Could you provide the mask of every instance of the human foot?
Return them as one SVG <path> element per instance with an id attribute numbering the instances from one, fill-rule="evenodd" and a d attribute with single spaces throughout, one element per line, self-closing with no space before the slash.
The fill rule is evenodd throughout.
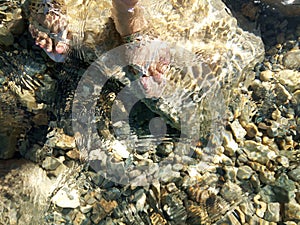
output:
<path id="1" fill-rule="evenodd" d="M 158 97 L 164 83 L 164 75 L 167 71 L 170 63 L 170 57 L 169 50 L 162 42 L 156 41 L 153 42 L 139 34 L 140 31 L 145 30 L 148 24 L 144 16 L 144 8 L 139 4 L 139 0 L 113 0 L 112 18 L 113 18 L 117 30 L 122 37 L 125 43 L 135 42 L 139 42 L 139 44 L 134 44 L 134 47 L 127 51 L 128 61 L 133 65 L 133 69 L 138 73 L 142 72 L 140 78 L 140 82 L 145 91 L 146 95 L 149 97 Z"/>
<path id="2" fill-rule="evenodd" d="M 67 28 L 68 23 L 67 22 L 67 17 L 61 13 L 56 9 L 46 6 L 45 5 L 46 12 L 40 13 L 42 12 L 36 12 L 32 11 L 34 19 L 29 26 L 29 30 L 33 38 L 35 38 L 36 45 L 40 46 L 47 54 L 51 59 L 57 62 L 64 62 L 65 59 L 69 50 L 70 35 Z"/>
<path id="3" fill-rule="evenodd" d="M 144 17 L 144 11 L 143 7 L 139 4 L 139 0 L 113 0 L 112 2 L 113 6 L 112 11 L 112 17 L 114 21 L 116 28 L 116 29 L 122 37 L 136 33 L 146 28 L 147 24 L 147 22 L 145 18 Z"/>

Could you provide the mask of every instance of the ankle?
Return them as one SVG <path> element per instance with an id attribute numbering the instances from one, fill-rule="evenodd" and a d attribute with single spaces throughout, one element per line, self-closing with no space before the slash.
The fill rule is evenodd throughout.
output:
<path id="1" fill-rule="evenodd" d="M 139 4 L 138 0 L 113 0 L 112 17 L 114 21 L 117 30 L 121 36 L 125 36 L 136 33 L 140 31 L 145 29 L 147 25 L 147 21 L 144 17 L 144 11 L 143 7 Z"/>

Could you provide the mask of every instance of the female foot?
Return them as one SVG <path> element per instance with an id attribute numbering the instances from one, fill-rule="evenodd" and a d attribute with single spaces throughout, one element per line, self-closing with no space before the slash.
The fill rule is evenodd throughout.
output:
<path id="1" fill-rule="evenodd" d="M 36 45 L 40 46 L 47 54 L 51 59 L 57 62 L 63 62 L 67 55 L 69 48 L 69 41 L 70 43 L 69 33 L 67 27 L 68 24 L 66 15 L 62 14 L 58 9 L 48 3 L 47 5 L 39 5 L 44 8 L 43 12 L 35 10 L 32 6 L 31 11 L 32 16 L 31 22 L 29 26 L 29 30 L 33 38 L 35 38 Z"/>
<path id="2" fill-rule="evenodd" d="M 144 9 L 140 4 L 139 0 L 113 0 L 112 18 L 113 18 L 117 30 L 122 37 L 125 43 L 136 42 L 146 42 L 135 47 L 127 52 L 129 62 L 135 65 L 135 69 L 138 68 L 139 72 L 144 71 L 142 76 L 140 78 L 140 82 L 145 91 L 147 97 L 158 97 L 164 84 L 164 74 L 168 71 L 168 67 L 170 63 L 170 57 L 169 50 L 162 42 L 156 41 L 152 43 L 146 40 L 138 33 L 145 30 L 148 24 L 144 16 Z"/>

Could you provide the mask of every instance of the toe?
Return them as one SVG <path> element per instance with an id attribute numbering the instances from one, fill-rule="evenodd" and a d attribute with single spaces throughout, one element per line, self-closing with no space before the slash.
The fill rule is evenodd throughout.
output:
<path id="1" fill-rule="evenodd" d="M 69 47 L 68 44 L 67 44 L 63 42 L 58 42 L 57 46 L 56 44 L 56 49 L 55 49 L 57 53 L 62 54 L 67 53 Z"/>

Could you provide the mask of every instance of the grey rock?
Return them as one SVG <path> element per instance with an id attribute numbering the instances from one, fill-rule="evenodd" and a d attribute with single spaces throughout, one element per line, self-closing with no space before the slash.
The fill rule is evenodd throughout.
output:
<path id="1" fill-rule="evenodd" d="M 277 98 L 276 99 L 276 103 L 279 105 L 287 103 L 292 97 L 292 96 L 284 86 L 280 84 L 276 84 L 274 90 L 276 94 Z"/>
<path id="2" fill-rule="evenodd" d="M 295 169 L 291 170 L 288 174 L 288 175 L 292 180 L 297 181 L 299 182 L 300 180 L 300 166 L 299 166 Z"/>
<path id="3" fill-rule="evenodd" d="M 95 206 L 94 204 L 92 214 L 90 218 L 91 218 L 91 220 L 94 224 L 98 224 L 104 217 L 105 219 L 106 214 L 99 204 L 98 204 Z"/>
<path id="4" fill-rule="evenodd" d="M 279 202 L 286 203 L 288 202 L 295 197 L 295 189 L 296 187 L 293 181 L 289 180 L 288 176 L 284 174 L 283 174 L 279 177 L 278 177 L 273 187 L 273 191 L 276 195 L 277 201 Z"/>
<path id="5" fill-rule="evenodd" d="M 157 154 L 163 156 L 168 156 L 174 149 L 174 144 L 171 142 L 167 143 L 163 143 L 157 146 L 156 151 L 157 149 Z"/>
<path id="6" fill-rule="evenodd" d="M 271 185 L 267 185 L 263 187 L 262 187 L 259 193 L 259 194 L 261 197 L 261 199 L 265 202 L 269 202 L 267 203 L 274 202 L 278 202 L 278 199 L 276 195 L 273 191 L 273 187 Z"/>

